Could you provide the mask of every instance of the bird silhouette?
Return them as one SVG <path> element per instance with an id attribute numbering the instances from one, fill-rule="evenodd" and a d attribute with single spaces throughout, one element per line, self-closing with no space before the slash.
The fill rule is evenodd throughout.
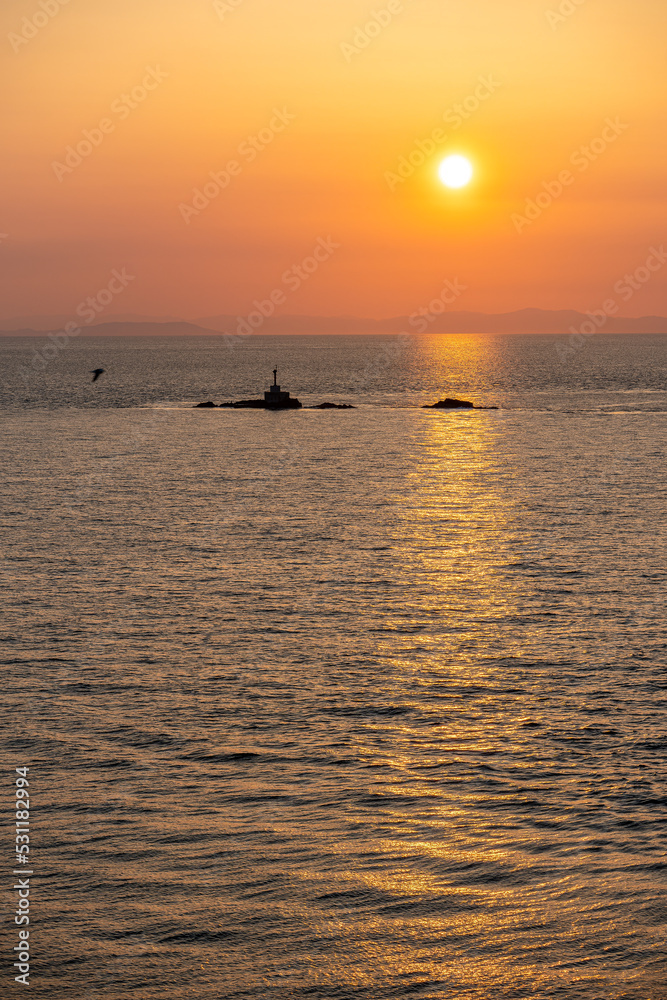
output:
<path id="1" fill-rule="evenodd" d="M 91 372 L 94 376 L 92 382 L 95 382 L 105 371 L 106 370 L 102 368 L 98 368 L 94 370 L 91 370 Z"/>

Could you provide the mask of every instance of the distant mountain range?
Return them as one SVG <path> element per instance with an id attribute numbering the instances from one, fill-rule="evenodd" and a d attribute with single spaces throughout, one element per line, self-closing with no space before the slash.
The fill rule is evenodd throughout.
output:
<path id="1" fill-rule="evenodd" d="M 52 332 L 64 329 L 66 324 L 76 320 L 76 316 L 71 314 L 65 315 L 35 315 L 18 317 L 0 321 L 0 333 L 10 332 L 15 333 L 25 330 Z M 93 325 L 124 323 L 161 323 L 186 322 L 169 316 L 161 317 L 148 316 L 128 313 L 100 317 L 99 323 Z"/>
<path id="2" fill-rule="evenodd" d="M 351 316 L 328 317 L 283 315 L 266 318 L 253 332 L 262 334 L 290 335 L 307 334 L 362 334 L 433 333 L 472 333 L 569 334 L 591 318 L 586 314 L 572 310 L 524 309 L 500 314 L 463 311 L 449 312 L 434 316 L 399 316 L 376 320 Z M 237 334 L 240 317 L 229 315 L 210 316 L 190 321 L 165 317 L 151 317 L 134 315 L 101 318 L 97 323 L 81 326 L 85 335 L 106 336 L 153 336 Z M 0 322 L 0 335 L 29 336 L 62 330 L 72 320 L 71 316 L 26 317 Z M 600 327 L 600 332 L 625 334 L 640 333 L 667 334 L 667 318 L 659 316 L 645 316 L 636 318 L 608 317 Z"/>
<path id="3" fill-rule="evenodd" d="M 452 311 L 428 318 L 421 316 L 400 316 L 376 320 L 349 316 L 333 317 L 293 316 L 279 316 L 266 319 L 258 332 L 288 334 L 398 333 L 402 332 L 463 333 L 546 333 L 559 334 L 568 333 L 571 325 L 578 328 L 590 317 L 583 313 L 571 310 L 559 310 L 524 309 L 507 313 L 498 314 L 464 311 Z M 607 318 L 603 328 L 606 332 L 621 333 L 667 333 L 667 317 L 648 316 L 637 318 Z M 239 317 L 224 315 L 201 318 L 194 321 L 206 329 L 235 334 Z"/>

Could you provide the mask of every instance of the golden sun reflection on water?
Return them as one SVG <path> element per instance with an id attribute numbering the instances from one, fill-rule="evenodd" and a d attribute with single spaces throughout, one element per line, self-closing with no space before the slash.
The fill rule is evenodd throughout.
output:
<path id="1" fill-rule="evenodd" d="M 397 510 L 392 557 L 410 586 L 403 589 L 404 605 L 389 607 L 376 649 L 388 665 L 381 697 L 409 710 L 410 722 L 379 720 L 367 724 L 358 741 L 380 769 L 369 786 L 368 801 L 375 817 L 376 839 L 366 842 L 365 858 L 352 870 L 336 873 L 341 911 L 346 917 L 322 933 L 341 936 L 347 987 L 361 990 L 380 980 L 415 991 L 421 984 L 484 999 L 520 983 L 526 997 L 541 995 L 540 988 L 576 982 L 576 973 L 545 967 L 544 956 L 554 945 L 554 928 L 571 941 L 576 940 L 576 885 L 571 874 L 547 883 L 539 865 L 545 834 L 526 826 L 543 765 L 533 746 L 524 758 L 521 751 L 533 720 L 497 658 L 499 647 L 521 664 L 522 582 L 507 569 L 514 559 L 516 510 L 502 485 L 499 442 L 504 419 L 500 411 L 423 412 L 415 442 L 414 459 L 405 482 L 396 486 L 390 498 Z M 525 939 L 520 975 L 512 945 L 519 926 Z M 480 367 L 493 362 L 480 340 L 471 337 Z M 448 344 L 448 360 L 470 345 Z M 499 701 L 506 700 L 505 712 L 499 714 Z"/>
<path id="2" fill-rule="evenodd" d="M 503 852 L 470 851 L 456 852 L 438 843 L 400 840 L 377 842 L 378 870 L 382 859 L 383 872 L 364 873 L 356 870 L 336 873 L 340 916 L 316 921 L 316 937 L 323 942 L 336 938 L 339 942 L 335 973 L 325 962 L 313 970 L 319 985 L 371 990 L 379 982 L 414 991 L 421 985 L 448 991 L 427 996 L 463 995 L 488 1000 L 503 989 L 523 987 L 525 998 L 544 996 L 540 989 L 574 983 L 581 977 L 571 971 L 543 967 L 544 950 L 552 944 L 549 915 L 544 914 L 543 884 L 533 885 L 522 894 L 500 886 L 493 889 L 458 884 L 444 873 L 458 869 L 462 871 L 504 863 Z M 518 923 L 533 941 L 525 950 L 519 977 L 511 943 Z M 573 938 L 576 933 L 576 909 L 566 905 Z M 420 863 L 432 870 L 416 872 L 413 857 L 418 853 Z M 304 908 L 300 919 L 312 925 L 313 913 Z M 304 873 L 305 892 L 318 873 Z"/>
<path id="3" fill-rule="evenodd" d="M 497 442 L 501 420 L 498 411 L 424 412 L 414 463 L 406 481 L 393 498 L 399 511 L 395 559 L 400 562 L 404 575 L 411 580 L 411 607 L 387 617 L 387 629 L 394 631 L 412 625 L 418 632 L 422 656 L 427 651 L 436 663 L 440 654 L 465 653 L 474 648 L 478 655 L 494 649 L 494 632 L 518 609 L 515 585 L 499 571 L 508 559 L 508 504 L 497 484 Z M 395 656 L 396 644 L 392 637 L 392 648 Z"/>
<path id="4" fill-rule="evenodd" d="M 483 400 L 478 397 L 479 387 L 493 382 L 493 376 L 500 368 L 506 348 L 502 337 L 471 334 L 449 334 L 445 335 L 425 334 L 419 338 L 419 354 L 425 366 L 435 377 L 442 395 L 450 395 L 470 399 L 477 403 L 498 404 L 498 398 Z"/>

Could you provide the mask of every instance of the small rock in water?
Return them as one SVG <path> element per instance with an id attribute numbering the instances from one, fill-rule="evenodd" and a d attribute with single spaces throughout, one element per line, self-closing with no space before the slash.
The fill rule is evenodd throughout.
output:
<path id="1" fill-rule="evenodd" d="M 441 408 L 445 409 L 456 408 L 475 408 L 472 402 L 448 397 L 444 400 L 439 401 L 433 404 L 427 404 L 421 408 Z"/>
<path id="2" fill-rule="evenodd" d="M 347 409 L 356 408 L 351 404 L 338 404 L 330 402 L 324 402 L 311 407 L 318 409 Z"/>

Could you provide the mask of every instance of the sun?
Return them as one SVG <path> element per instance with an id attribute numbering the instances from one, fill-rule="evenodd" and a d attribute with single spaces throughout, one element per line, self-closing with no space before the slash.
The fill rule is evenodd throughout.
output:
<path id="1" fill-rule="evenodd" d="M 463 187 L 469 183 L 473 176 L 473 167 L 469 160 L 459 154 L 446 157 L 440 164 L 438 170 L 438 174 L 441 181 L 445 186 L 452 188 L 459 188 Z"/>

